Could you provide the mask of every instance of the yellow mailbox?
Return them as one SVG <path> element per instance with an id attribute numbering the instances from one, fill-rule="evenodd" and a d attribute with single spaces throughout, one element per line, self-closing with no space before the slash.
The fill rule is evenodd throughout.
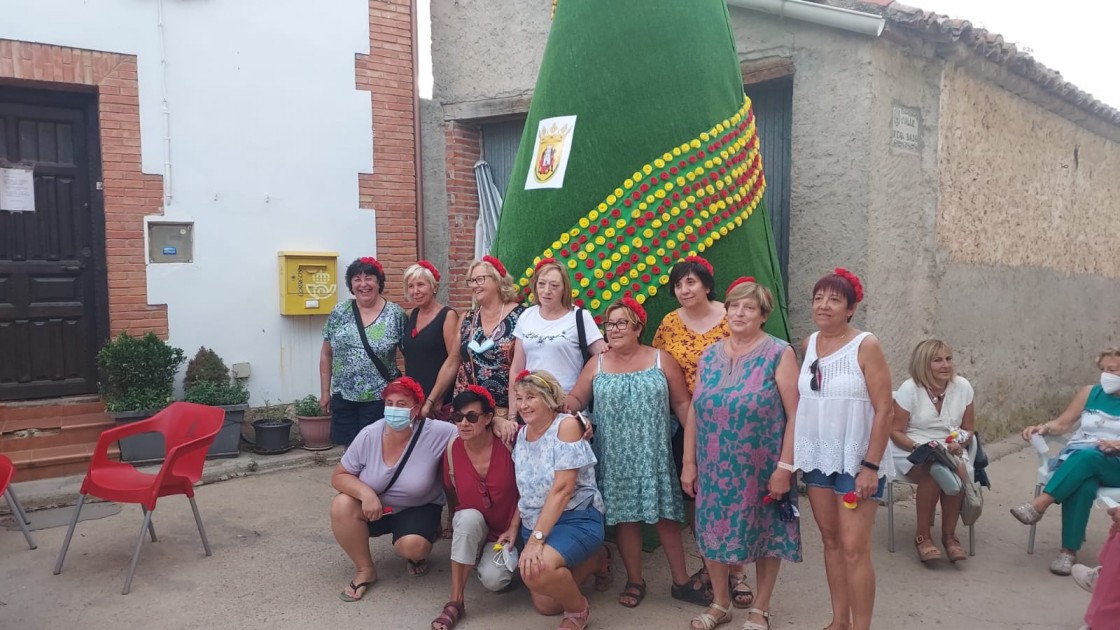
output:
<path id="1" fill-rule="evenodd" d="M 282 251 L 278 253 L 280 277 L 280 307 L 282 315 L 322 315 L 329 314 L 337 302 L 338 286 L 337 263 L 337 252 L 302 252 Z"/>

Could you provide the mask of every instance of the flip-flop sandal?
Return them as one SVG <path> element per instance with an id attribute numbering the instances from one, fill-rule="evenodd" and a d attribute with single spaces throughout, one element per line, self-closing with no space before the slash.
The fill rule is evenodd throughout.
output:
<path id="1" fill-rule="evenodd" d="M 732 602 L 735 608 L 744 609 L 749 608 L 754 601 L 754 594 L 752 589 L 748 583 L 745 575 L 729 575 L 730 592 L 732 597 Z"/>
<path id="2" fill-rule="evenodd" d="M 618 596 L 618 603 L 623 606 L 629 608 L 635 608 L 643 601 L 647 591 L 647 585 L 644 580 L 640 583 L 627 582 L 623 590 Z"/>
<path id="3" fill-rule="evenodd" d="M 408 571 L 409 577 L 421 577 L 428 574 L 430 568 L 426 560 L 422 560 L 415 562 L 407 559 Z"/>
<path id="4" fill-rule="evenodd" d="M 608 590 L 612 587 L 614 579 L 612 560 L 612 555 L 609 547 L 604 544 L 603 548 L 606 552 L 606 559 L 601 564 L 599 569 L 594 575 L 595 580 L 594 585 L 595 590 L 599 592 L 604 592 Z"/>
<path id="5" fill-rule="evenodd" d="M 356 585 L 352 580 L 349 584 L 350 591 L 357 593 L 359 589 L 364 589 L 356 597 L 352 597 L 347 594 L 345 590 L 340 592 L 339 596 L 342 601 L 350 603 L 358 601 L 362 599 L 369 588 L 377 582 L 377 578 Z"/>
<path id="6" fill-rule="evenodd" d="M 439 625 L 443 626 L 444 630 L 452 630 L 465 615 L 465 606 L 463 602 L 457 601 L 450 601 L 445 604 L 441 613 L 431 624 L 433 630 Z"/>

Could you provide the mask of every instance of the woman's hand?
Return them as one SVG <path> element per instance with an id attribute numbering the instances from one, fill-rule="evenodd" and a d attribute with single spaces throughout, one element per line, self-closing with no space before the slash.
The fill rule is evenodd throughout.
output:
<path id="1" fill-rule="evenodd" d="M 953 442 L 946 445 L 946 450 L 951 454 L 955 456 L 961 456 L 964 452 L 964 448 L 959 442 Z"/>
<path id="2" fill-rule="evenodd" d="M 511 546 L 515 544 L 517 533 L 516 529 L 511 529 L 502 533 L 497 539 L 496 544 L 499 544 L 503 546 Z"/>
<path id="3" fill-rule="evenodd" d="M 1024 441 L 1030 441 L 1031 437 L 1036 434 L 1042 435 L 1044 436 L 1049 434 L 1048 422 L 1044 424 L 1029 426 L 1023 430 L 1021 436 Z"/>
<path id="4" fill-rule="evenodd" d="M 537 577 L 541 572 L 543 568 L 543 557 L 544 543 L 531 538 L 521 553 L 519 559 L 519 567 L 522 577 L 527 576 L 531 578 Z"/>
<path id="5" fill-rule="evenodd" d="M 861 499 L 866 499 L 871 497 L 878 491 L 878 477 L 877 472 L 867 468 L 862 468 L 855 478 L 856 491 Z"/>
<path id="6" fill-rule="evenodd" d="M 1111 455 L 1120 454 L 1120 440 L 1100 440 L 1097 448 L 1107 455 Z"/>
<path id="7" fill-rule="evenodd" d="M 518 430 L 518 426 L 516 422 L 508 419 L 502 419 L 495 417 L 492 423 L 492 428 L 495 435 L 506 444 L 512 444 Z"/>
<path id="8" fill-rule="evenodd" d="M 685 463 L 682 468 L 681 481 L 682 490 L 690 497 L 695 497 L 697 490 L 697 467 L 695 463 Z"/>
<path id="9" fill-rule="evenodd" d="M 431 418 L 432 402 L 429 398 L 421 407 L 420 412 L 420 418 Z"/>
<path id="10" fill-rule="evenodd" d="M 331 399 L 329 393 L 327 394 L 321 394 L 319 401 L 319 405 L 324 415 L 330 415 Z"/>
<path id="11" fill-rule="evenodd" d="M 790 492 L 792 475 L 790 471 L 780 468 L 776 468 L 770 477 L 768 483 L 768 490 L 771 497 L 776 500 L 781 498 L 784 495 Z"/>
<path id="12" fill-rule="evenodd" d="M 379 520 L 383 514 L 383 507 L 378 497 L 376 495 L 362 499 L 361 503 L 363 515 L 366 517 L 367 521 L 372 522 Z"/>

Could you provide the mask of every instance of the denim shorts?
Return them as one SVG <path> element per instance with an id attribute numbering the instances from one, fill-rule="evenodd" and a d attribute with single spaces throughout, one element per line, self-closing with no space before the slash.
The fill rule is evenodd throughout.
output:
<path id="1" fill-rule="evenodd" d="M 595 508 L 564 511 L 545 539 L 545 545 L 553 548 L 563 557 L 566 567 L 573 569 L 596 554 L 605 541 L 605 534 L 602 514 Z M 521 526 L 521 540 L 523 546 L 532 532 L 529 528 Z"/>
<path id="2" fill-rule="evenodd" d="M 856 491 L 855 477 L 846 473 L 836 473 L 826 474 L 818 469 L 803 471 L 802 478 L 805 484 L 812 487 L 833 489 L 837 496 Z M 887 477 L 879 477 L 877 491 L 869 498 L 878 499 L 882 498 Z"/>

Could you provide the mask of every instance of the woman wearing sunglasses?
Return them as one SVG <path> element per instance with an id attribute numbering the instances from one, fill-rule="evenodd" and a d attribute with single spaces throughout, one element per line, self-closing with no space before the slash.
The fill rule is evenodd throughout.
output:
<path id="1" fill-rule="evenodd" d="M 496 592 L 507 588 L 512 582 L 513 572 L 505 563 L 506 555 L 512 549 L 519 533 L 520 517 L 517 507 L 518 495 L 511 451 L 492 433 L 491 426 L 494 418 L 495 402 L 490 392 L 478 385 L 470 385 L 453 400 L 450 420 L 458 427 L 458 434 L 449 441 L 444 457 L 443 483 L 454 515 L 451 549 L 451 595 L 442 612 L 431 624 L 434 630 L 450 630 L 465 616 L 464 593 L 471 568 L 477 565 L 479 579 L 487 590 Z"/>
<path id="2" fill-rule="evenodd" d="M 893 404 L 889 368 L 877 338 L 854 327 L 850 323 L 863 296 L 862 284 L 857 276 L 842 267 L 818 280 L 813 290 L 812 317 L 818 329 L 802 344 L 803 362 L 798 382 L 799 396 L 794 433 L 794 467 L 802 471 L 813 513 L 822 537 L 833 618 L 826 630 L 870 629 L 875 597 L 875 577 L 871 560 L 870 539 L 877 503 L 882 494 L 886 477 L 893 473 L 892 459 L 883 456 L 891 430 Z"/>

